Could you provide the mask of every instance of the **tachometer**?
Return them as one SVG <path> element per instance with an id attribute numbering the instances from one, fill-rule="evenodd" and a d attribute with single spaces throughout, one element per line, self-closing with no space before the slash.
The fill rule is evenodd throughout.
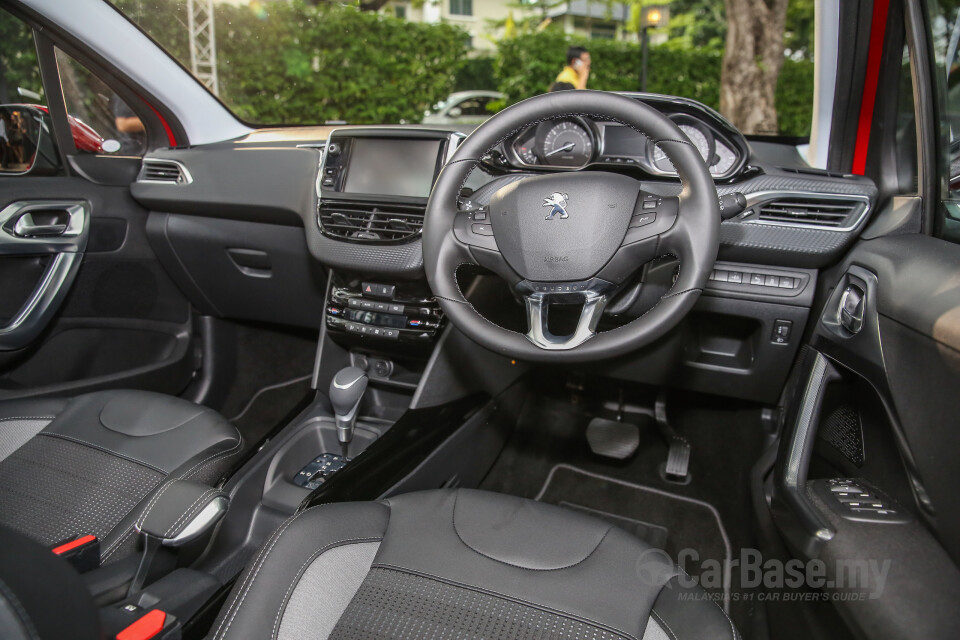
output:
<path id="1" fill-rule="evenodd" d="M 540 155 L 545 163 L 553 166 L 578 167 L 585 165 L 593 156 L 593 142 L 591 133 L 578 123 L 570 120 L 564 120 L 554 123 L 549 123 L 549 127 L 543 136 Z"/>
<path id="2" fill-rule="evenodd" d="M 697 149 L 704 161 L 709 165 L 713 159 L 715 146 L 715 142 L 712 134 L 707 130 L 697 123 L 687 122 L 679 122 L 678 126 L 690 140 Z M 672 172 L 676 171 L 666 154 L 659 146 L 655 146 L 654 149 L 653 159 L 655 167 L 661 171 Z"/>

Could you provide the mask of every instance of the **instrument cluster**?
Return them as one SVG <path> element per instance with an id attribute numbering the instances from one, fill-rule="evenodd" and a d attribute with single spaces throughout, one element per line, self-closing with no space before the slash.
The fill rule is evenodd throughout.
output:
<path id="1" fill-rule="evenodd" d="M 503 144 L 508 163 L 520 169 L 537 168 L 563 170 L 579 169 L 587 165 L 619 165 L 635 166 L 655 176 L 676 177 L 676 172 L 665 152 L 642 133 L 622 124 L 577 116 L 571 116 L 538 123 L 522 131 Z M 743 137 L 715 112 L 692 101 L 674 99 L 662 105 L 652 104 L 673 120 L 700 153 L 715 179 L 733 178 L 742 168 L 747 158 L 747 146 Z M 664 107 L 675 106 L 679 100 L 685 108 L 671 111 Z"/>

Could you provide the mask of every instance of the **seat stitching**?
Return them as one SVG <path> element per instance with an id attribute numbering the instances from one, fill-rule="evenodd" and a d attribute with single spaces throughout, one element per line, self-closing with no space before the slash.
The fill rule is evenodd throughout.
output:
<path id="1" fill-rule="evenodd" d="M 56 419 L 56 416 L 16 416 L 12 417 L 0 418 L 0 422 L 19 420 L 52 420 Z"/>
<path id="2" fill-rule="evenodd" d="M 237 439 L 237 440 L 235 445 L 229 449 L 215 453 L 203 460 L 199 462 L 186 472 L 178 475 L 177 479 L 185 479 L 194 474 L 195 470 L 199 472 L 198 468 L 203 466 L 217 458 L 231 453 L 242 446 L 242 437 Z"/>
<path id="3" fill-rule="evenodd" d="M 352 544 L 367 542 L 382 541 L 382 536 L 380 537 L 352 538 L 335 541 L 326 545 L 312 554 L 301 566 L 296 573 L 281 602 L 273 627 L 271 638 L 276 638 L 279 631 L 281 619 L 293 591 L 302 578 L 302 574 L 304 573 L 307 566 L 312 563 L 325 553 L 335 548 Z"/>
<path id="4" fill-rule="evenodd" d="M 58 433 L 41 432 L 36 435 L 63 439 L 93 448 L 126 460 L 140 464 L 161 473 L 166 476 L 167 472 L 156 466 L 136 458 L 132 456 L 115 451 L 107 447 L 89 442 L 69 435 Z"/>
<path id="5" fill-rule="evenodd" d="M 178 528 L 182 521 L 188 521 L 201 509 L 196 507 L 209 496 L 218 492 L 218 490 L 213 488 L 209 488 L 202 493 L 194 502 L 177 520 L 165 533 L 164 537 L 170 536 L 173 531 Z M 202 508 L 205 508 L 206 504 L 204 504 Z"/>
<path id="6" fill-rule="evenodd" d="M 297 519 L 305 514 L 330 505 L 319 505 L 293 515 L 283 524 L 263 546 L 241 585 L 242 597 L 234 599 L 227 613 L 233 612 L 229 616 L 229 622 L 226 613 L 213 638 L 223 638 L 230 627 L 243 601 L 249 593 L 258 573 L 272 550 L 285 530 Z"/>
<path id="7" fill-rule="evenodd" d="M 568 569 L 580 565 L 591 557 L 599 548 L 613 528 L 613 526 L 608 527 L 594 548 L 585 556 L 577 562 L 559 567 L 541 569 L 537 568 L 526 567 L 505 561 L 487 554 L 475 548 L 466 542 L 461 536 L 457 527 L 455 515 L 459 493 L 455 494 L 451 520 L 454 531 L 461 543 L 469 549 L 482 556 L 499 563 L 516 568 L 534 571 L 554 571 Z"/>
<path id="8" fill-rule="evenodd" d="M 152 497 L 147 506 L 136 521 L 135 525 L 137 529 L 142 529 L 145 521 L 152 511 L 158 500 L 168 488 L 174 484 L 177 480 L 169 480 L 163 484 L 163 485 Z"/>
<path id="9" fill-rule="evenodd" d="M 105 551 L 102 560 L 103 561 L 107 560 L 117 549 L 119 549 L 123 542 L 127 540 L 134 531 L 133 525 L 127 528 L 126 532 Z"/>
<path id="10" fill-rule="evenodd" d="M 679 640 L 679 637 L 677 635 L 662 617 L 653 609 L 651 609 L 651 615 L 655 617 L 659 623 L 663 625 L 669 633 L 671 637 L 675 640 Z"/>
<path id="11" fill-rule="evenodd" d="M 494 589 L 467 584 L 427 572 L 391 564 L 374 562 L 371 567 L 392 570 L 406 573 L 439 581 L 450 585 L 459 587 L 476 592 L 494 595 L 506 600 L 572 619 L 588 623 L 618 634 L 631 640 L 637 640 L 635 635 L 612 626 L 582 615 L 557 609 L 521 598 L 503 593 Z"/>

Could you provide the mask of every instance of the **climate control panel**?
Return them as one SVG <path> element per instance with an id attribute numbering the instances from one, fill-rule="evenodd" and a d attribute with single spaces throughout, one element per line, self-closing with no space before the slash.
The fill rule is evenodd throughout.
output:
<path id="1" fill-rule="evenodd" d="M 443 315 L 439 305 L 433 297 L 404 292 L 395 285 L 370 282 L 362 282 L 352 285 L 334 286 L 326 306 L 326 323 L 328 330 L 371 339 L 422 342 L 432 341 L 437 335 L 442 325 Z"/>

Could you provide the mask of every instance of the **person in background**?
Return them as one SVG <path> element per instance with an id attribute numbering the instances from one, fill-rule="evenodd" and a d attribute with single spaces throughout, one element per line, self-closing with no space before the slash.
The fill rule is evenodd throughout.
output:
<path id="1" fill-rule="evenodd" d="M 591 57 L 588 51 L 582 46 L 572 46 L 568 48 L 566 55 L 566 65 L 556 78 L 554 83 L 568 83 L 576 89 L 586 89 L 591 67 Z"/>
<path id="2" fill-rule="evenodd" d="M 576 88 L 573 84 L 566 82 L 555 82 L 548 88 L 548 93 L 571 90 L 575 90 Z"/>
<path id="3" fill-rule="evenodd" d="M 7 122 L 7 116 L 6 112 L 0 113 L 0 169 L 5 169 L 8 164 L 8 145 Z"/>
<path id="4" fill-rule="evenodd" d="M 116 128 L 121 145 L 121 151 L 128 154 L 137 154 L 142 153 L 145 145 L 146 133 L 144 124 L 132 109 L 119 97 L 119 96 L 114 95 L 110 102 L 110 108 L 114 116 Z"/>

